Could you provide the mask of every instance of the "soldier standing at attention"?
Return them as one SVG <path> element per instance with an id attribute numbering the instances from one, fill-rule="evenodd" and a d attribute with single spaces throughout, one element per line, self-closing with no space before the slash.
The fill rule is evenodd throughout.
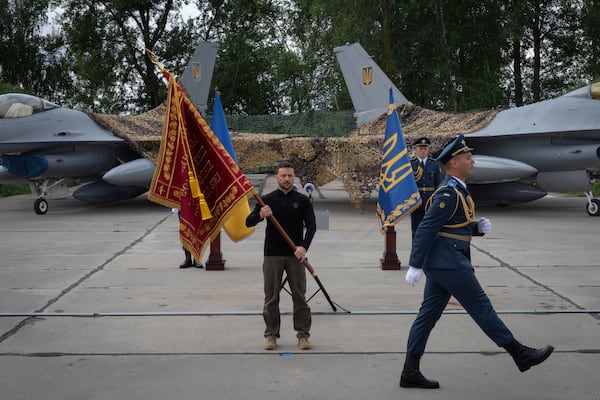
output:
<path id="1" fill-rule="evenodd" d="M 433 199 L 415 233 L 406 278 L 407 284 L 414 286 L 424 273 L 427 277 L 424 289 L 424 298 L 417 316 L 411 327 L 408 338 L 406 358 L 400 381 L 400 387 L 439 389 L 439 383 L 424 377 L 420 371 L 420 360 L 424 352 L 429 335 L 443 312 L 451 296 L 454 296 L 487 336 L 510 354 L 521 372 L 541 363 L 547 359 L 554 349 L 551 345 L 538 349 L 527 347 L 518 342 L 496 313 L 489 299 L 477 280 L 470 259 L 470 242 L 472 236 L 482 236 L 491 231 L 491 222 L 487 218 L 475 219 L 475 206 L 465 183 L 473 170 L 472 148 L 467 147 L 464 136 L 460 135 L 443 150 L 438 159 L 445 167 L 447 175 L 433 195 Z"/>
<path id="2" fill-rule="evenodd" d="M 430 144 L 430 139 L 426 137 L 421 137 L 412 143 L 416 148 L 416 157 L 410 160 L 419 192 L 422 200 L 422 205 L 411 213 L 411 226 L 413 239 L 417 228 L 424 216 L 425 212 L 425 205 L 443 179 L 443 173 L 439 163 L 437 160 L 429 158 Z"/>

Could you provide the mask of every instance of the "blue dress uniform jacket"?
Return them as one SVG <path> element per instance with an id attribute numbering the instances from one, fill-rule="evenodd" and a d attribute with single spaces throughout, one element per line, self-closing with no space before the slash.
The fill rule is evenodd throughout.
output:
<path id="1" fill-rule="evenodd" d="M 440 186 L 431 199 L 430 204 L 426 204 L 427 211 L 416 232 L 413 241 L 409 265 L 417 268 L 446 269 L 453 269 L 461 267 L 471 268 L 470 257 L 470 240 L 472 236 L 483 236 L 478 232 L 475 220 L 475 207 L 472 199 L 467 189 L 455 178 L 448 176 L 442 182 Z"/>
<path id="2" fill-rule="evenodd" d="M 430 205 L 414 236 L 409 266 L 423 269 L 426 276 L 423 301 L 418 314 L 410 330 L 407 348 L 408 352 L 417 356 L 423 355 L 430 332 L 441 316 L 451 296 L 455 297 L 486 335 L 499 346 L 507 345 L 513 338 L 512 334 L 497 315 L 489 299 L 476 278 L 470 259 L 470 240 L 472 235 L 483 236 L 478 232 L 475 217 L 474 204 L 467 189 L 455 178 L 447 176 L 434 194 Z"/>
<path id="3" fill-rule="evenodd" d="M 427 159 L 424 168 L 421 165 L 418 158 L 412 158 L 410 161 L 418 188 L 422 201 L 422 205 L 411 214 L 411 222 L 412 234 L 414 237 L 414 234 L 425 213 L 425 205 L 443 179 L 444 176 L 440 164 L 437 160 L 430 158 Z"/>

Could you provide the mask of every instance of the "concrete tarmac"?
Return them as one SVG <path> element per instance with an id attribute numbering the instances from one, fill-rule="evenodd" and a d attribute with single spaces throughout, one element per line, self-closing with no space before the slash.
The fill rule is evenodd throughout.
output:
<path id="1" fill-rule="evenodd" d="M 282 326 L 278 350 L 262 351 L 262 252 L 265 224 L 261 222 L 253 236 L 236 244 L 222 234 L 225 271 L 178 268 L 184 257 L 178 239 L 178 218 L 167 209 L 140 198 L 108 205 L 87 205 L 72 199 L 50 201 L 47 215 L 34 214 L 30 195 L 0 199 L 0 399 L 44 399 L 69 400 L 92 399 L 233 399 L 256 400 L 285 399 L 436 399 L 453 400 L 476 399 L 600 399 L 600 218 L 587 216 L 584 198 L 548 197 L 532 203 L 504 208 L 478 208 L 477 214 L 492 219 L 492 233 L 472 242 L 472 256 L 477 275 L 500 315 L 517 339 L 529 346 L 555 345 L 556 350 L 546 362 L 521 374 L 510 357 L 490 341 L 453 300 L 432 333 L 420 367 L 426 376 L 440 381 L 440 390 L 401 389 L 398 385 L 409 328 L 421 303 L 424 280 L 414 288 L 403 283 L 410 246 L 410 221 L 397 224 L 397 246 L 402 270 L 385 271 L 379 266 L 385 242 L 376 225 L 374 200 L 368 201 L 363 214 L 353 207 L 337 181 L 319 189 L 324 198 L 315 193 L 314 207 L 328 223 L 328 229 L 319 229 L 308 258 L 338 309 L 335 313 L 321 292 L 309 300 L 313 314 L 312 351 L 298 351 L 291 319 L 291 297 L 281 292 Z M 318 290 L 315 281 L 308 276 L 308 295 Z M 272 189 L 274 180 L 266 179 L 264 193 Z"/>

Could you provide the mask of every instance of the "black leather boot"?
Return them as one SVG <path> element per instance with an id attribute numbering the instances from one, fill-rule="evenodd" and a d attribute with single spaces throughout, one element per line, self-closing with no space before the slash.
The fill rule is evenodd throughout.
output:
<path id="1" fill-rule="evenodd" d="M 528 347 L 521 344 L 517 340 L 513 339 L 508 345 L 504 346 L 505 350 L 510 354 L 521 372 L 527 371 L 528 369 L 545 361 L 550 356 L 554 349 L 554 347 L 549 345 L 538 349 Z"/>
<path id="2" fill-rule="evenodd" d="M 422 375 L 419 365 L 421 357 L 407 352 L 406 358 L 399 385 L 404 388 L 415 388 L 436 389 L 440 387 L 439 383 L 437 381 L 429 380 Z"/>
<path id="3" fill-rule="evenodd" d="M 192 259 L 191 253 L 184 248 L 183 249 L 185 256 L 185 261 L 178 267 L 181 268 L 186 268 L 193 267 L 194 265 L 194 263 Z"/>

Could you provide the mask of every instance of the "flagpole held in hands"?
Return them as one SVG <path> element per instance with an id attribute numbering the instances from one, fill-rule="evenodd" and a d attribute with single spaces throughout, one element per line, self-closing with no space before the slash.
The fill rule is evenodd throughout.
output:
<path id="1" fill-rule="evenodd" d="M 316 271 L 312 267 L 306 258 L 302 262 L 314 279 L 327 300 L 335 313 L 337 310 L 335 303 L 331 299 L 329 295 L 318 277 Z M 273 224 L 291 248 L 295 250 L 297 246 L 291 239 L 277 220 L 273 215 L 271 215 L 268 217 Z M 255 198 L 261 207 L 263 207 L 266 205 L 262 199 L 254 189 L 252 192 Z"/>

